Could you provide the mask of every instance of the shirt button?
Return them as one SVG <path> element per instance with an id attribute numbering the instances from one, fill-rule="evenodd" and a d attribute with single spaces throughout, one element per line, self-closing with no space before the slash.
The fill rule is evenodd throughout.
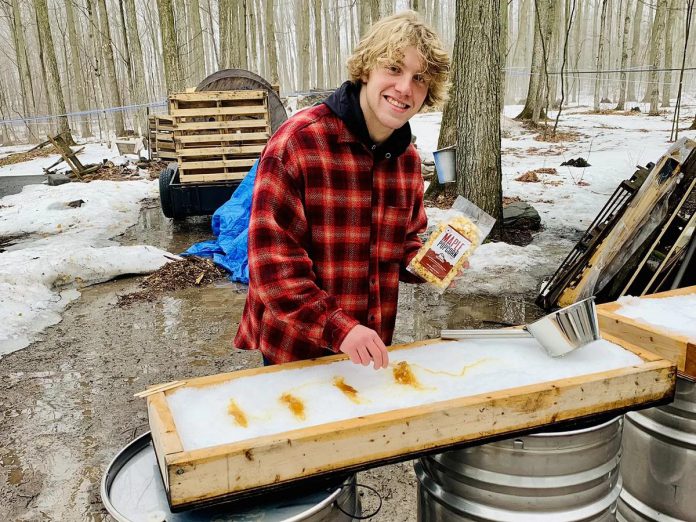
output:
<path id="1" fill-rule="evenodd" d="M 372 149 L 373 151 L 376 150 L 377 146 L 373 144 L 371 147 L 371 151 Z"/>
<path id="2" fill-rule="evenodd" d="M 385 156 L 386 159 L 390 159 L 391 158 L 391 154 L 390 153 L 386 153 Z"/>
<path id="3" fill-rule="evenodd" d="M 377 284 L 376 283 L 376 282 L 375 278 L 371 278 L 370 280 L 370 284 L 373 285 Z"/>
<path id="4" fill-rule="evenodd" d="M 370 315 L 369 317 L 369 321 L 374 321 L 375 318 L 374 315 Z"/>

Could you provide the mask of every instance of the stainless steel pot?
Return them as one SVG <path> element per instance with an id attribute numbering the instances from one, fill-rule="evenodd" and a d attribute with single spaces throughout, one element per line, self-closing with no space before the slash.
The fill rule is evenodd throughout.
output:
<path id="1" fill-rule="evenodd" d="M 622 421 L 620 417 L 599 425 L 577 430 L 534 434 L 449 452 L 421 459 L 415 465 L 418 482 L 418 520 L 424 522 L 434 521 L 543 522 L 613 521 L 618 497 L 621 489 L 619 469 Z"/>

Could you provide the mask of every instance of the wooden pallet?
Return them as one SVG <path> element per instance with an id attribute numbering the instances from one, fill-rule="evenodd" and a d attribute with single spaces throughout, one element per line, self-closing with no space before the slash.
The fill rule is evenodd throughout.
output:
<path id="1" fill-rule="evenodd" d="M 675 363 L 680 376 L 696 382 L 696 340 L 671 332 L 666 328 L 623 316 L 615 313 L 622 305 L 614 302 L 596 306 L 601 331 L 620 338 L 630 338 L 637 344 L 647 347 L 651 351 Z M 692 286 L 644 296 L 640 299 L 649 299 L 662 298 L 683 295 L 696 295 L 696 286 Z"/>
<path id="2" fill-rule="evenodd" d="M 676 370 L 673 364 L 624 340 L 606 338 L 639 356 L 644 362 L 618 369 L 456 398 L 413 407 L 406 407 L 244 440 L 239 442 L 186 451 L 177 430 L 167 397 L 185 388 L 198 388 L 219 385 L 239 378 L 326 365 L 347 358 L 343 355 L 174 382 L 146 391 L 150 426 L 164 485 L 172 509 L 178 510 L 268 491 L 311 477 L 315 479 L 339 472 L 352 472 L 451 448 L 459 444 L 486 440 L 563 421 L 625 411 L 629 409 L 667 400 L 674 394 Z M 402 349 L 448 342 L 436 340 L 391 347 L 390 352 Z"/>
<path id="3" fill-rule="evenodd" d="M 172 117 L 165 115 L 150 115 L 148 121 L 148 135 L 150 146 L 150 156 L 152 160 L 171 161 L 176 161 L 176 156 L 174 142 Z"/>
<path id="4" fill-rule="evenodd" d="M 174 144 L 179 168 L 179 179 L 181 183 L 242 180 L 261 153 L 271 133 L 266 92 L 261 90 L 234 90 L 230 91 L 212 91 L 174 94 L 170 97 L 169 108 L 173 123 Z"/>
<path id="5" fill-rule="evenodd" d="M 669 201 L 672 195 L 678 192 L 683 193 L 695 173 L 696 163 L 696 141 L 683 138 L 670 147 L 667 153 L 657 163 L 623 213 L 619 222 L 607 234 L 588 259 L 584 260 L 585 267 L 574 280 L 569 282 L 558 298 L 558 305 L 564 307 L 590 296 L 599 294 L 606 285 L 621 269 L 633 253 L 641 247 L 647 239 L 643 234 L 648 231 L 660 228 L 659 212 L 661 203 Z M 670 207 L 666 219 L 669 219 L 674 211 L 674 207 Z M 651 225 L 651 218 L 658 222 Z M 680 197 L 671 199 L 680 201 Z"/>

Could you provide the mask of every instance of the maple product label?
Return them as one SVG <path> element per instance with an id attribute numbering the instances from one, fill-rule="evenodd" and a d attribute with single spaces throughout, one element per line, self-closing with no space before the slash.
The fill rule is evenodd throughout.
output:
<path id="1" fill-rule="evenodd" d="M 439 279 L 443 280 L 468 250 L 472 243 L 466 237 L 450 226 L 446 226 L 444 230 L 439 234 L 420 260 L 421 265 Z"/>

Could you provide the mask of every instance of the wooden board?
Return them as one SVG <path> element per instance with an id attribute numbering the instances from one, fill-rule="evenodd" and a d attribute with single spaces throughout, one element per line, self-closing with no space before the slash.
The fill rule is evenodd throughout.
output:
<path id="1" fill-rule="evenodd" d="M 600 327 L 602 331 L 633 344 L 646 347 L 653 352 L 676 364 L 679 376 L 696 382 L 696 342 L 683 335 L 671 332 L 666 328 L 623 316 L 615 313 L 622 305 L 614 302 L 596 306 Z M 644 296 L 640 299 L 651 299 L 696 294 L 696 286 L 684 288 Z"/>
<path id="2" fill-rule="evenodd" d="M 598 413 L 617 412 L 666 400 L 673 396 L 676 372 L 674 364 L 633 345 L 607 337 L 642 358 L 644 363 L 630 367 L 454 399 L 421 406 L 404 408 L 227 444 L 185 452 L 166 400 L 169 390 L 153 393 L 147 398 L 154 443 L 171 508 L 178 510 L 267 490 L 307 477 L 316 477 L 341 471 L 364 469 L 469 442 L 485 440 L 566 420 L 587 417 Z M 248 376 L 327 364 L 347 357 L 338 355 L 318 359 L 192 379 L 179 387 L 205 387 Z M 390 351 L 443 342 L 436 340 L 391 347 Z"/>
<path id="3" fill-rule="evenodd" d="M 241 180 L 262 152 L 270 135 L 267 95 L 265 90 L 233 90 L 229 91 L 210 91 L 173 94 L 169 100 L 169 109 L 173 124 L 173 140 L 179 167 L 179 180 L 182 184 L 234 180 Z"/>

